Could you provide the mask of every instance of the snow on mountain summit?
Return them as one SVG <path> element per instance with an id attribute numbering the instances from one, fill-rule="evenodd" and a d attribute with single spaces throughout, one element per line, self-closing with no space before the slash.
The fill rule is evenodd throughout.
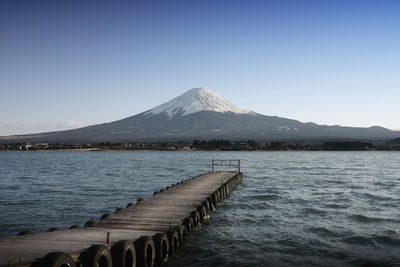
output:
<path id="1" fill-rule="evenodd" d="M 177 97 L 146 112 L 148 114 L 155 114 L 166 113 L 170 118 L 174 117 L 178 112 L 182 116 L 201 111 L 212 111 L 225 113 L 230 112 L 238 114 L 250 114 L 254 112 L 246 110 L 239 107 L 225 100 L 213 92 L 205 88 L 194 88 Z"/>

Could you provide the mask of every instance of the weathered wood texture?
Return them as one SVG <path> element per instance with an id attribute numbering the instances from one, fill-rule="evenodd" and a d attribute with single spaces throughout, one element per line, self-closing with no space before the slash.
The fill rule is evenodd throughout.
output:
<path id="1" fill-rule="evenodd" d="M 78 261 L 79 255 L 93 244 L 102 244 L 109 247 L 121 240 L 136 240 L 142 236 L 153 236 L 157 233 L 168 231 L 172 227 L 182 224 L 185 219 L 192 215 L 193 211 L 201 209 L 203 204 L 206 209 L 212 209 L 216 202 L 224 198 L 234 186 L 238 182 L 242 179 L 242 173 L 224 172 L 217 172 L 202 175 L 174 185 L 168 189 L 154 195 L 149 198 L 131 205 L 126 208 L 117 210 L 115 214 L 107 216 L 93 226 L 80 229 L 65 230 L 28 235 L 2 238 L 0 240 L 0 266 L 28 266 L 51 252 L 66 252 Z M 110 233 L 111 240 L 107 245 L 107 233 Z"/>

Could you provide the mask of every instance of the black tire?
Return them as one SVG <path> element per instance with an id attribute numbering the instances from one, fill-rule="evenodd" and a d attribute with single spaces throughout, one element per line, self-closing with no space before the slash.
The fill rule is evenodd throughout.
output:
<path id="1" fill-rule="evenodd" d="M 193 218 L 194 224 L 195 227 L 199 227 L 201 224 L 201 220 L 199 212 L 196 210 L 191 213 L 191 217 Z"/>
<path id="2" fill-rule="evenodd" d="M 221 187 L 218 189 L 219 199 L 222 200 L 224 199 L 224 196 L 222 188 Z"/>
<path id="3" fill-rule="evenodd" d="M 169 256 L 169 241 L 167 235 L 164 233 L 157 233 L 153 238 L 154 243 L 155 247 L 155 260 L 157 264 L 167 263 Z"/>
<path id="4" fill-rule="evenodd" d="M 102 215 L 100 221 L 101 221 L 111 216 L 110 214 L 106 213 Z"/>
<path id="5" fill-rule="evenodd" d="M 197 209 L 200 215 L 200 222 L 203 223 L 205 219 L 205 218 L 207 215 L 206 207 L 203 205 L 199 205 L 198 209 Z"/>
<path id="6" fill-rule="evenodd" d="M 215 205 L 216 207 L 216 205 L 219 201 L 220 200 L 219 195 L 219 193 L 217 189 L 213 194 L 215 197 L 215 203 L 216 201 Z"/>
<path id="7" fill-rule="evenodd" d="M 210 195 L 208 198 L 207 196 L 207 200 L 209 207 L 210 205 L 210 211 L 214 211 L 215 209 L 214 205 L 213 204 L 212 198 Z"/>
<path id="8" fill-rule="evenodd" d="M 97 222 L 95 222 L 92 220 L 88 220 L 84 225 L 84 227 L 94 227 L 96 223 Z"/>
<path id="9" fill-rule="evenodd" d="M 183 223 L 186 227 L 187 231 L 190 232 L 193 230 L 194 230 L 195 227 L 193 218 L 190 216 L 189 216 L 185 218 L 183 222 Z"/>
<path id="10" fill-rule="evenodd" d="M 16 235 L 19 236 L 28 235 L 32 235 L 33 233 L 32 232 L 28 230 L 25 230 L 20 232 Z"/>
<path id="11" fill-rule="evenodd" d="M 206 215 L 210 213 L 211 209 L 209 204 L 207 200 L 203 200 L 202 204 L 206 209 Z"/>
<path id="12" fill-rule="evenodd" d="M 58 231 L 61 229 L 54 227 L 49 228 L 46 232 L 51 232 Z"/>
<path id="13" fill-rule="evenodd" d="M 217 199 L 216 193 L 213 193 L 211 196 L 212 201 L 214 209 L 216 209 L 217 203 L 218 202 Z"/>
<path id="14" fill-rule="evenodd" d="M 180 246 L 179 240 L 179 236 L 178 232 L 174 229 L 170 230 L 169 229 L 166 233 L 168 237 L 169 243 L 169 255 L 172 255 Z"/>
<path id="15" fill-rule="evenodd" d="M 218 188 L 216 192 L 217 192 L 218 200 L 218 202 L 222 200 L 222 197 L 221 192 Z"/>
<path id="16" fill-rule="evenodd" d="M 114 214 L 119 214 L 125 209 L 123 208 L 117 208 L 114 212 Z"/>
<path id="17" fill-rule="evenodd" d="M 36 266 L 47 267 L 67 267 L 65 266 L 72 267 L 76 267 L 76 264 L 72 257 L 69 254 L 61 252 L 55 252 L 47 254 L 44 258 L 40 260 L 38 265 Z"/>
<path id="18" fill-rule="evenodd" d="M 82 258 L 83 266 L 86 267 L 112 267 L 112 256 L 110 251 L 103 245 L 93 245 L 83 253 L 82 254 Z"/>
<path id="19" fill-rule="evenodd" d="M 135 267 L 136 265 L 136 252 L 133 241 L 129 240 L 121 240 L 111 247 L 112 258 L 113 264 L 114 267 Z"/>
<path id="20" fill-rule="evenodd" d="M 155 248 L 154 243 L 151 237 L 147 236 L 143 236 L 141 237 L 135 241 L 136 254 L 137 264 L 139 266 L 150 267 L 154 266 L 155 260 Z"/>
<path id="21" fill-rule="evenodd" d="M 229 195 L 230 189 L 228 184 L 224 184 L 226 185 L 224 186 L 228 196 L 228 193 Z"/>
<path id="22" fill-rule="evenodd" d="M 225 188 L 223 185 L 221 189 L 222 190 L 223 198 L 225 199 L 227 197 L 227 193 Z"/>
<path id="23" fill-rule="evenodd" d="M 178 232 L 179 238 L 179 242 L 182 247 L 183 242 L 186 240 L 188 233 L 187 229 L 185 225 L 181 224 L 181 225 L 176 226 L 176 231 Z"/>

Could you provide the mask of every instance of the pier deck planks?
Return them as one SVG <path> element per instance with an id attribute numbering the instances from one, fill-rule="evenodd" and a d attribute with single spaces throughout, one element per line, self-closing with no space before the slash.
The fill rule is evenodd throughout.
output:
<path id="1" fill-rule="evenodd" d="M 111 244 L 123 240 L 131 239 L 135 240 L 144 235 L 151 236 L 159 232 L 164 232 L 170 229 L 170 225 L 175 226 L 179 224 L 208 197 L 213 193 L 222 185 L 234 177 L 238 173 L 230 172 L 219 172 L 215 173 L 208 173 L 174 186 L 149 198 L 123 209 L 116 213 L 102 220 L 93 227 L 86 227 L 82 229 L 63 230 L 52 232 L 47 232 L 30 235 L 0 238 L 0 266 L 8 266 L 9 262 L 13 264 L 17 264 L 21 261 L 21 266 L 28 266 L 34 261 L 43 257 L 50 252 L 64 252 L 69 253 L 75 257 L 92 245 L 97 244 L 107 245 L 107 233 L 111 234 Z"/>

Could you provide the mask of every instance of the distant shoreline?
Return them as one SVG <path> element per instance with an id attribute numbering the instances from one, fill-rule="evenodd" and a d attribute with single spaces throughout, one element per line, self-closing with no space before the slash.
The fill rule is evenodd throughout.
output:
<path id="1" fill-rule="evenodd" d="M 373 149 L 367 150 L 299 150 L 301 149 L 293 150 L 289 149 L 285 150 L 221 150 L 215 149 L 211 150 L 202 149 L 204 150 L 155 150 L 157 149 L 151 150 L 132 150 L 110 149 L 46 149 L 42 150 L 0 150 L 0 152 L 194 152 L 192 153 L 199 152 L 375 152 L 384 151 L 391 152 L 391 151 L 399 153 L 400 149 L 391 149 L 371 150 Z"/>
<path id="2" fill-rule="evenodd" d="M 243 141 L 234 141 L 219 139 L 211 140 L 194 140 L 191 142 L 184 141 L 170 142 L 153 142 L 115 143 L 107 142 L 84 144 L 74 143 L 76 144 L 56 143 L 0 143 L 0 151 L 73 151 L 82 152 L 105 151 L 136 151 L 140 152 L 155 151 L 400 151 L 400 143 L 397 142 L 350 140 L 308 141 L 278 141 L 262 142 L 253 140 Z"/>

